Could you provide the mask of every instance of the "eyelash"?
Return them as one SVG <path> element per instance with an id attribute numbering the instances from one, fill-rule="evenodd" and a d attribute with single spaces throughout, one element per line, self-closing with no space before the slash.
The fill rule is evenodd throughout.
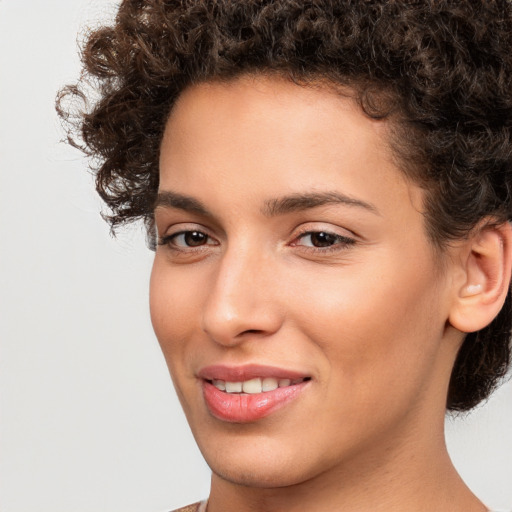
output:
<path id="1" fill-rule="evenodd" d="M 356 240 L 352 238 L 337 234 L 327 230 L 307 230 L 296 236 L 290 245 L 296 247 L 302 247 L 303 250 L 312 251 L 319 253 L 324 253 L 342 250 L 347 247 L 355 244 Z M 178 252 L 187 252 L 204 250 L 204 247 L 218 245 L 218 243 L 208 243 L 208 240 L 214 240 L 208 234 L 200 230 L 191 230 L 184 230 L 161 237 L 158 241 L 158 245 L 166 246 L 173 251 Z M 179 246 L 175 244 L 176 239 L 181 236 L 192 235 L 194 233 L 205 237 L 206 241 L 204 244 L 200 244 L 196 246 L 184 245 Z M 296 242 L 300 240 L 316 235 L 323 235 L 331 239 L 332 244 L 323 247 L 312 245 L 301 245 Z"/>
<path id="2" fill-rule="evenodd" d="M 291 244 L 293 246 L 298 246 L 295 242 L 296 240 L 300 240 L 308 236 L 319 235 L 326 235 L 334 239 L 334 243 L 331 245 L 320 247 L 312 245 L 307 246 L 303 245 L 300 246 L 304 249 L 323 253 L 342 250 L 347 247 L 355 244 L 357 240 L 326 230 L 307 230 L 298 235 Z"/>
<path id="3" fill-rule="evenodd" d="M 207 240 L 212 238 L 207 234 L 200 230 L 188 229 L 190 230 L 184 230 L 161 237 L 158 241 L 158 245 L 167 246 L 172 250 L 176 251 L 201 250 L 204 246 L 213 245 L 219 245 L 217 244 L 209 244 L 207 243 L 196 246 L 179 246 L 174 243 L 177 238 L 181 236 L 185 236 L 189 234 L 199 234 L 204 236 Z"/>

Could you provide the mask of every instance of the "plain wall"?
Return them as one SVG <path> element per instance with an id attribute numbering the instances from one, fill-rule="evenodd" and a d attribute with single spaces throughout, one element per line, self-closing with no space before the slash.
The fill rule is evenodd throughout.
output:
<path id="1" fill-rule="evenodd" d="M 79 152 L 62 143 L 64 135 L 54 109 L 56 90 L 78 76 L 77 33 L 112 16 L 116 5 L 105 0 L 0 0 L 0 511 L 5 512 L 163 512 L 208 495 L 209 472 L 194 443 L 178 403 L 150 323 L 148 308 L 148 279 L 153 255 L 145 246 L 141 227 L 135 227 L 113 240 L 99 214 L 100 207 L 86 163 Z M 468 417 L 446 421 L 449 450 L 464 479 L 486 504 L 498 508 L 512 508 L 512 385 L 507 384 L 484 406 Z"/>

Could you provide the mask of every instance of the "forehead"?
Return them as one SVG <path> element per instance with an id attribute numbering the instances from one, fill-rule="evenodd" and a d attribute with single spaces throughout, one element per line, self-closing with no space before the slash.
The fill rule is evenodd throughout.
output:
<path id="1" fill-rule="evenodd" d="M 209 82 L 192 86 L 184 91 L 171 112 L 162 141 L 160 164 L 160 187 L 188 194 L 203 193 L 206 184 L 219 195 L 227 189 L 229 194 L 241 195 L 243 191 L 264 192 L 267 197 L 330 188 L 329 183 L 341 188 L 340 192 L 353 196 L 364 194 L 379 196 L 380 202 L 395 203 L 398 195 L 409 203 L 414 200 L 416 209 L 421 207 L 417 188 L 406 182 L 404 175 L 397 167 L 388 143 L 388 121 L 370 119 L 357 104 L 354 92 L 347 89 L 340 92 L 326 86 L 302 86 L 280 77 L 247 76 L 227 82 Z M 388 193 L 382 194 L 384 183 Z"/>
<path id="2" fill-rule="evenodd" d="M 242 120 L 244 115 L 255 121 L 275 123 L 283 113 L 292 121 L 306 120 L 309 115 L 320 116 L 332 112 L 333 107 L 337 110 L 351 111 L 358 114 L 363 114 L 357 101 L 358 93 L 353 89 L 321 80 L 301 84 L 294 82 L 289 78 L 277 74 L 271 75 L 247 74 L 232 79 L 208 81 L 192 85 L 182 91 L 172 108 L 169 118 L 168 127 L 176 120 L 183 121 L 183 117 L 194 118 L 199 113 L 203 118 L 207 109 L 212 120 L 217 113 L 228 107 L 232 113 L 237 115 L 237 120 Z M 386 123 L 364 116 L 365 120 L 376 130 L 385 131 Z M 269 115 L 272 109 L 274 115 Z"/>

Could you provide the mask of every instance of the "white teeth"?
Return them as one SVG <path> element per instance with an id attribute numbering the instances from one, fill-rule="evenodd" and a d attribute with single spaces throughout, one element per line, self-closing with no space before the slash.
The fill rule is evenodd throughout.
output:
<path id="1" fill-rule="evenodd" d="M 304 381 L 304 379 L 297 379 L 293 380 L 287 379 L 278 379 L 271 377 L 264 378 L 255 378 L 241 382 L 233 382 L 216 379 L 212 380 L 212 384 L 219 390 L 229 393 L 237 393 L 256 394 L 275 390 L 279 387 L 285 387 L 298 384 Z"/>
<path id="2" fill-rule="evenodd" d="M 261 393 L 262 391 L 262 382 L 260 378 L 256 378 L 246 381 L 244 381 L 243 384 L 242 388 L 244 393 L 252 394 Z"/>
<path id="3" fill-rule="evenodd" d="M 225 381 L 219 380 L 213 380 L 212 382 L 214 386 L 218 389 L 222 391 L 225 391 L 226 389 L 226 385 Z"/>
<path id="4" fill-rule="evenodd" d="M 225 382 L 225 384 L 226 392 L 231 393 L 237 393 L 242 392 L 242 382 Z"/>
<path id="5" fill-rule="evenodd" d="M 277 379 L 273 378 L 264 378 L 262 382 L 262 391 L 267 392 L 265 391 L 270 391 L 274 390 L 278 388 L 278 383 Z"/>

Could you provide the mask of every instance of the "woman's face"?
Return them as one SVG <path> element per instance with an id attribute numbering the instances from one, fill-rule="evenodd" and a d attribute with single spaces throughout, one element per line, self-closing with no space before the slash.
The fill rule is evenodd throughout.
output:
<path id="1" fill-rule="evenodd" d="M 386 140 L 386 123 L 368 119 L 352 100 L 322 88 L 305 88 L 280 79 L 244 78 L 232 82 L 196 85 L 183 92 L 169 119 L 161 148 L 159 202 L 155 212 L 159 241 L 151 281 L 151 317 L 178 394 L 200 449 L 214 472 L 229 481 L 258 486 L 282 486 L 302 482 L 329 471 L 374 467 L 395 451 L 406 451 L 411 442 L 418 444 L 442 425 L 447 385 L 455 351 L 446 341 L 450 291 L 449 271 L 441 271 L 425 233 L 421 190 L 406 180 L 393 161 Z"/>

